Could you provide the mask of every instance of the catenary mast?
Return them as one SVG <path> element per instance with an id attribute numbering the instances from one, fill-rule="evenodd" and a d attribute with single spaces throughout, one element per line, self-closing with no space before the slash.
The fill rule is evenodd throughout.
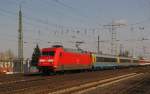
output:
<path id="1" fill-rule="evenodd" d="M 19 20 L 18 33 L 18 58 L 20 65 L 20 72 L 23 72 L 23 33 L 22 26 L 23 28 L 22 23 L 22 13 L 21 8 L 20 6 L 19 15 Z"/>

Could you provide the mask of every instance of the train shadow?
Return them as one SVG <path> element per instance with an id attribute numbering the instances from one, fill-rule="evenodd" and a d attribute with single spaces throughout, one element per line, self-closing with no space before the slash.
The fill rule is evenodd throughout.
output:
<path id="1" fill-rule="evenodd" d="M 24 76 L 32 77 L 33 76 L 50 76 L 63 75 L 75 74 L 87 72 L 92 72 L 89 70 L 70 70 L 68 71 L 64 71 L 52 72 L 48 72 L 44 73 L 40 72 L 34 73 L 25 73 Z"/>
<path id="2" fill-rule="evenodd" d="M 112 67 L 113 68 L 98 68 L 90 70 L 89 69 L 87 70 L 73 70 L 65 71 L 51 72 L 52 71 L 44 73 L 40 72 L 32 73 L 27 73 L 23 75 L 26 76 L 30 76 L 28 77 L 37 76 L 51 76 L 62 75 L 66 75 L 75 74 L 89 72 L 103 71 L 110 70 L 114 70 L 127 69 L 131 69 L 131 70 L 135 68 L 137 67 Z M 136 66 L 138 67 L 142 67 L 140 66 Z"/>
<path id="3" fill-rule="evenodd" d="M 24 76 L 43 76 L 43 74 L 41 73 L 25 73 Z"/>

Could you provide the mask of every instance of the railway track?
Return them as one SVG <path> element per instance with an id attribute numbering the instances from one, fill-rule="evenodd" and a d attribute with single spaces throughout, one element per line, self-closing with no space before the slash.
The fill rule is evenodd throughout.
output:
<path id="1" fill-rule="evenodd" d="M 130 79 L 119 82 L 112 84 L 109 85 L 104 87 L 99 87 L 95 89 L 85 93 L 81 93 L 84 94 L 150 94 L 150 84 L 149 86 L 150 82 L 150 71 L 148 72 L 146 72 L 140 76 L 138 76 L 131 78 Z"/>
<path id="2" fill-rule="evenodd" d="M 22 74 L 14 74 L 12 75 L 0 75 L 0 84 L 2 84 L 7 83 L 5 84 L 10 83 L 11 83 L 15 82 L 13 83 L 18 82 L 20 81 L 21 82 L 27 80 L 31 80 L 39 78 L 44 77 L 43 75 L 39 74 L 24 74 L 26 75 Z"/>
<path id="3" fill-rule="evenodd" d="M 149 68 L 150 67 L 145 68 L 143 67 L 139 67 L 137 68 L 122 69 L 112 70 L 108 70 L 100 71 L 90 72 L 78 73 L 72 74 L 58 75 L 42 77 L 42 76 L 38 78 L 39 77 L 31 78 L 33 79 L 23 80 L 19 80 L 16 82 L 7 83 L 3 84 L 0 84 L 0 94 L 46 94 L 58 91 L 58 90 L 62 90 L 67 88 L 76 87 L 74 86 L 79 86 L 92 82 L 96 82 L 102 80 L 109 79 L 107 78 L 112 78 L 116 76 L 119 76 L 124 75 L 130 73 L 134 73 L 133 76 L 136 74 L 144 72 L 148 70 Z"/>
<path id="4" fill-rule="evenodd" d="M 0 79 L 0 85 L 4 84 L 8 84 L 13 83 L 20 82 L 33 80 L 43 78 L 42 76 L 41 78 L 41 75 L 32 76 L 32 75 L 18 74 L 14 74 L 10 75 L 4 75 L 2 76 L 1 74 Z"/>
<path id="5" fill-rule="evenodd" d="M 148 73 L 147 73 L 142 77 L 138 79 L 142 79 L 140 80 L 135 80 L 133 81 L 134 83 L 128 87 L 127 87 L 126 91 L 123 91 L 124 93 L 129 94 L 150 94 L 150 89 L 149 91 L 150 85 L 150 72 Z"/>
<path id="6" fill-rule="evenodd" d="M 103 80 L 101 80 L 94 82 L 87 83 L 82 85 L 69 88 L 63 89 L 64 90 L 60 90 L 53 92 L 47 94 L 82 94 L 95 89 L 101 87 L 105 86 L 118 82 L 128 79 L 130 79 L 130 78 L 142 75 L 143 73 L 138 74 L 136 73 L 130 73 L 132 74 L 128 74 L 115 77 Z"/>

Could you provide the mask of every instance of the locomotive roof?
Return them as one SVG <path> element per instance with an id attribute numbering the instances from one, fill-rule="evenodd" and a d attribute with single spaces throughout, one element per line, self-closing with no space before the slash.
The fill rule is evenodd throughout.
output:
<path id="1" fill-rule="evenodd" d="M 64 51 L 69 52 L 82 53 L 87 53 L 89 52 L 79 49 L 81 50 L 69 48 L 65 48 L 61 46 L 52 46 L 54 47 L 45 48 L 41 49 L 46 51 L 53 50 L 54 50 L 58 48 L 62 48 Z"/>

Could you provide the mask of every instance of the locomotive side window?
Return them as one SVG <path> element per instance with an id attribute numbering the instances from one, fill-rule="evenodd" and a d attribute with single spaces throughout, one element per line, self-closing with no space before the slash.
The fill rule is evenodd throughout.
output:
<path id="1" fill-rule="evenodd" d="M 62 53 L 60 53 L 60 58 L 62 55 Z"/>
<path id="2" fill-rule="evenodd" d="M 55 51 L 49 51 L 47 52 L 42 52 L 42 55 L 45 56 L 54 56 L 55 55 Z"/>

